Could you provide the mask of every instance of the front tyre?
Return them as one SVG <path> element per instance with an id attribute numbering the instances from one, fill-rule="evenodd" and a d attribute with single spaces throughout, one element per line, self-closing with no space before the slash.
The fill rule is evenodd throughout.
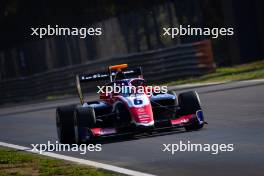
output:
<path id="1" fill-rule="evenodd" d="M 74 123 L 75 139 L 75 143 L 77 144 L 84 143 L 88 143 L 94 137 L 93 134 L 90 129 L 95 127 L 96 125 L 96 119 L 95 112 L 93 107 L 79 107 L 78 109 L 77 107 L 74 113 Z"/>
<path id="2" fill-rule="evenodd" d="M 201 111 L 201 105 L 198 93 L 195 91 L 191 91 L 189 92 L 185 92 L 180 94 L 178 98 L 180 109 L 180 113 L 182 116 L 190 114 L 196 114 L 197 117 L 198 115 L 200 116 L 196 118 L 191 121 L 190 125 L 185 126 L 185 129 L 188 131 L 193 130 L 197 130 L 202 128 L 204 124 L 199 122 L 201 121 L 197 119 L 201 117 L 203 118 Z M 202 120 L 203 122 L 203 119 Z"/>
<path id="3" fill-rule="evenodd" d="M 71 144 L 75 142 L 74 137 L 74 127 L 73 112 L 74 114 L 75 105 L 68 105 L 70 106 L 66 106 L 58 107 L 56 110 L 56 125 L 58 137 L 60 143 L 67 144 Z"/>

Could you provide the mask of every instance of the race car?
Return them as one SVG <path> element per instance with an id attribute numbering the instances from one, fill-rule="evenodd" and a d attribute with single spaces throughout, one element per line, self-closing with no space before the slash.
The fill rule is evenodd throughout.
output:
<path id="1" fill-rule="evenodd" d="M 126 64 L 121 64 L 108 67 L 108 71 L 100 73 L 76 75 L 76 84 L 77 90 L 80 100 L 80 104 L 76 105 L 61 106 L 56 109 L 56 122 L 58 137 L 60 142 L 69 144 L 78 143 L 88 143 L 94 140 L 109 137 L 123 135 L 133 136 L 139 134 L 151 134 L 155 132 L 163 131 L 160 129 L 166 129 L 183 128 L 188 131 L 201 129 L 205 123 L 198 93 L 194 91 L 185 92 L 178 95 L 173 91 L 163 92 L 158 93 L 149 91 L 145 79 L 144 81 L 141 67 L 130 67 Z M 100 100 L 96 101 L 85 102 L 84 99 L 81 84 L 101 80 L 106 80 L 109 79 L 108 83 L 100 89 Z M 107 88 L 114 86 L 120 86 L 122 91 L 116 92 L 105 92 Z M 142 87 L 141 91 L 137 91 Z"/>

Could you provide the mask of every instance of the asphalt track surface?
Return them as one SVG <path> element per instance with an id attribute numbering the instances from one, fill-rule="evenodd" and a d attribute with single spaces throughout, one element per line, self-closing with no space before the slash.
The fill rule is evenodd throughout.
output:
<path id="1" fill-rule="evenodd" d="M 195 88 L 200 95 L 206 120 L 209 124 L 199 131 L 185 132 L 183 130 L 171 132 L 166 132 L 158 135 L 148 136 L 140 136 L 131 140 L 119 139 L 103 143 L 101 152 L 89 152 L 85 155 L 80 155 L 79 152 L 59 152 L 62 154 L 113 165 L 147 173 L 158 175 L 173 176 L 224 175 L 240 176 L 257 175 L 263 175 L 264 171 L 264 81 L 246 81 Z M 45 143 L 49 140 L 55 143 L 57 139 L 55 123 L 55 107 L 59 105 L 73 103 L 79 100 L 75 98 L 52 101 L 0 108 L 0 141 L 24 146 L 31 147 L 30 144 Z M 216 155 L 214 155 L 209 152 L 177 152 L 173 155 L 168 152 L 163 152 L 163 144 L 178 144 L 181 140 L 186 143 L 189 141 L 192 143 L 226 144 L 230 143 L 234 144 L 234 152 L 221 152 Z M 178 92 L 184 91 L 180 89 Z"/>

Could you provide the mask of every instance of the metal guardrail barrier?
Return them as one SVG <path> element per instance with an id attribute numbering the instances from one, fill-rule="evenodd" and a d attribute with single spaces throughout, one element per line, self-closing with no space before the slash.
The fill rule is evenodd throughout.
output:
<path id="1" fill-rule="evenodd" d="M 33 75 L 32 76 L 6 80 L 0 82 L 0 104 L 11 102 L 24 101 L 35 99 L 42 99 L 49 96 L 60 95 L 66 95 L 76 93 L 75 82 L 75 75 L 80 73 L 89 72 L 105 71 L 108 65 L 113 64 L 127 63 L 132 66 L 142 66 L 144 77 L 149 83 L 157 83 L 175 80 L 183 77 L 201 75 L 214 71 L 215 67 L 210 40 L 205 40 L 199 42 L 181 45 L 168 48 L 127 55 L 125 56 L 115 57 L 103 60 L 97 60 L 84 64 L 71 66 Z M 84 88 L 90 90 L 96 90 L 91 87 L 96 87 L 96 82 Z"/>

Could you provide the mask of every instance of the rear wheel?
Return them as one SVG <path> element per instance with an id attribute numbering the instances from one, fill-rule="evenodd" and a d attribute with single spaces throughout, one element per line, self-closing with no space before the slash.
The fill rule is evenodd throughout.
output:
<path id="1" fill-rule="evenodd" d="M 172 109 L 175 113 L 171 115 L 171 118 L 174 119 L 176 118 L 176 113 L 177 109 L 176 111 L 178 104 L 179 106 L 178 99 L 176 92 L 172 90 L 169 90 L 168 93 L 169 94 L 174 96 L 175 98 L 173 103 L 175 104 L 171 104 L 176 107 L 172 108 Z"/>
<path id="2" fill-rule="evenodd" d="M 180 113 L 181 115 L 196 114 L 197 116 L 197 111 L 201 110 L 201 106 L 199 96 L 197 92 L 195 91 L 191 91 L 189 92 L 185 92 L 180 94 L 178 98 L 179 102 L 180 109 Z M 203 127 L 203 123 L 199 123 L 201 122 L 196 118 L 194 118 L 190 125 L 186 126 L 185 127 L 185 128 L 187 131 L 200 129 L 201 128 Z"/>
<path id="3" fill-rule="evenodd" d="M 128 109 L 127 108 L 124 103 L 120 102 L 117 102 L 114 109 L 115 114 L 116 114 L 114 122 L 115 124 L 115 126 L 120 127 L 129 125 L 131 121 L 130 113 Z"/>
<path id="4" fill-rule="evenodd" d="M 130 113 L 128 109 L 125 105 L 125 104 L 120 101 L 119 102 L 118 101 L 114 107 L 115 118 L 114 121 L 114 126 L 117 128 L 121 128 L 126 131 L 128 132 L 127 129 L 127 128 L 131 123 L 131 118 Z M 127 133 L 129 134 L 124 135 L 125 138 L 130 139 L 134 138 L 135 134 L 134 133 Z"/>
<path id="5" fill-rule="evenodd" d="M 66 144 L 70 144 L 74 143 L 74 123 L 73 116 L 74 110 L 76 106 L 74 105 L 68 105 L 70 106 L 66 106 L 58 107 L 56 110 L 56 124 L 58 137 L 60 142 Z"/>
<path id="6" fill-rule="evenodd" d="M 79 107 L 78 109 L 77 107 L 74 113 L 74 125 L 75 137 L 75 141 L 77 144 L 82 143 L 89 142 L 93 137 L 93 135 L 90 129 L 95 127 L 96 125 L 96 119 L 95 112 L 93 107 Z"/>
<path id="7" fill-rule="evenodd" d="M 175 91 L 170 90 L 169 89 L 168 94 L 175 96 L 174 102 L 174 106 L 178 106 L 178 99 L 177 95 Z"/>

